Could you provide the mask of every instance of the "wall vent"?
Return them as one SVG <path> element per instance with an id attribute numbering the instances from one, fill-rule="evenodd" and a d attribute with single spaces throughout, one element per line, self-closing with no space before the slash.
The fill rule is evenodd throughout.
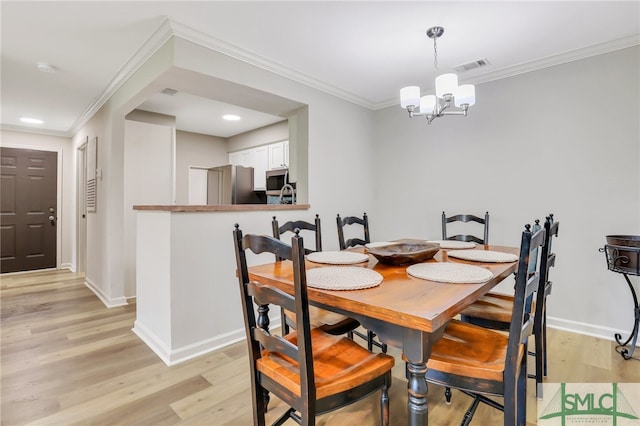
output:
<path id="1" fill-rule="evenodd" d="M 463 64 L 453 67 L 454 70 L 459 73 L 465 72 L 474 69 L 490 65 L 490 63 L 486 58 L 482 58 L 468 63 Z"/>
<path id="2" fill-rule="evenodd" d="M 162 90 L 161 93 L 166 95 L 173 96 L 178 92 L 177 90 L 169 88 L 166 88 Z"/>

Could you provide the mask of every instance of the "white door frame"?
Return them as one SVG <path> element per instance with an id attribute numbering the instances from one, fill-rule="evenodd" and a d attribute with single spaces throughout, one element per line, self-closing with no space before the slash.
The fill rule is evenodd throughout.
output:
<path id="1" fill-rule="evenodd" d="M 76 272 L 81 273 L 86 273 L 87 231 L 86 193 L 86 179 L 87 175 L 86 162 L 86 150 L 88 143 L 88 135 L 77 149 L 77 179 L 76 183 L 77 197 L 76 226 L 77 224 L 76 259 Z"/>

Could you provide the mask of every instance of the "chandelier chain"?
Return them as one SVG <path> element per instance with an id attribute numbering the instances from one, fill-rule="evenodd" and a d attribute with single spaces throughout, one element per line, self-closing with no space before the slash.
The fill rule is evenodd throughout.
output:
<path id="1" fill-rule="evenodd" d="M 437 62 L 437 42 L 436 44 L 437 37 L 435 37 L 433 38 L 434 48 L 434 74 L 437 79 L 438 60 Z"/>

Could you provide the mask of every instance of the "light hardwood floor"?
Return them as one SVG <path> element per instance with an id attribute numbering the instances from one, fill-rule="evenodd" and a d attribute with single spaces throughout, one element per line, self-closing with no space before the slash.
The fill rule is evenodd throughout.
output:
<path id="1" fill-rule="evenodd" d="M 44 271 L 32 273 L 2 276 L 0 285 L 1 309 L 1 425 L 6 426 L 31 424 L 42 425 L 250 425 L 252 421 L 246 348 L 243 342 L 169 368 L 143 343 L 131 331 L 135 317 L 135 304 L 108 310 L 84 284 L 84 277 L 67 271 Z M 549 374 L 547 382 L 640 382 L 639 364 L 636 360 L 625 361 L 615 352 L 613 342 L 556 330 L 550 330 Z M 373 396 L 349 407 L 320 417 L 317 425 L 378 425 L 378 396 Z M 445 405 L 442 387 L 429 386 L 430 425 L 458 425 L 470 399 L 455 390 L 452 405 Z M 390 348 L 397 360 L 391 394 L 391 425 L 406 425 L 406 381 L 399 351 Z M 472 425 L 491 425 L 502 424 L 500 411 L 480 405 Z M 533 386 L 528 386 L 528 425 L 536 425 L 536 402 Z M 273 421 L 286 407 L 273 397 L 268 420 Z"/>

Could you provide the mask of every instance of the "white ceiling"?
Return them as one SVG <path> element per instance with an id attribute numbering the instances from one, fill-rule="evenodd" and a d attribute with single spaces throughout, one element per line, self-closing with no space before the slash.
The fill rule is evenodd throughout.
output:
<path id="1" fill-rule="evenodd" d="M 0 2 L 2 70 L 1 79 L 1 123 L 3 128 L 38 131 L 51 134 L 72 135 L 122 82 L 135 59 L 140 57 L 147 41 L 168 25 L 182 33 L 207 39 L 210 45 L 297 80 L 371 109 L 377 109 L 398 103 L 398 89 L 407 85 L 418 85 L 428 92 L 433 82 L 433 44 L 425 35 L 426 28 L 436 25 L 445 26 L 445 33 L 438 43 L 439 71 L 447 71 L 455 66 L 486 57 L 492 65 L 460 74 L 460 82 L 480 83 L 600 53 L 640 44 L 640 1 L 530 1 L 526 2 L 386 1 L 290 1 L 286 2 L 152 1 L 42 1 L 4 1 Z M 220 115 L 220 103 L 201 98 L 195 93 L 180 93 L 176 96 L 156 95 L 143 104 L 142 109 L 176 115 L 179 129 L 220 136 L 227 136 L 282 119 L 262 114 L 254 120 L 250 110 L 243 110 L 242 128 L 220 129 L 211 118 Z M 41 118 L 45 124 L 30 126 L 19 122 L 21 116 Z M 56 73 L 42 73 L 35 65 L 40 62 L 50 63 L 58 69 Z"/>

